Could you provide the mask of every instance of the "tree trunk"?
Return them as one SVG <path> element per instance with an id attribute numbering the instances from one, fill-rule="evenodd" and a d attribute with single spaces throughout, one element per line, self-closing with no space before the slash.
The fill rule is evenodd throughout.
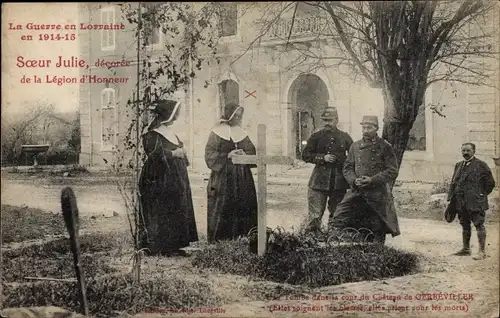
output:
<path id="1" fill-rule="evenodd" d="M 383 127 L 382 138 L 391 144 L 394 150 L 395 154 L 397 158 L 398 165 L 398 169 L 400 169 L 404 154 L 409 138 L 409 133 L 412 127 L 413 123 L 405 123 L 392 120 L 386 120 Z M 390 186 L 392 191 L 395 179 Z"/>

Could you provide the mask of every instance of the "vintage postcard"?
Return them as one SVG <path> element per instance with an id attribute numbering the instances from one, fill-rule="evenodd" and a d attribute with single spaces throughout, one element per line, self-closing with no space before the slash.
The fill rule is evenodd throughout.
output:
<path id="1" fill-rule="evenodd" d="M 165 2 L 2 3 L 1 190 L 1 317 L 499 317 L 500 47 L 500 7 L 497 1 L 457 1 Z"/>

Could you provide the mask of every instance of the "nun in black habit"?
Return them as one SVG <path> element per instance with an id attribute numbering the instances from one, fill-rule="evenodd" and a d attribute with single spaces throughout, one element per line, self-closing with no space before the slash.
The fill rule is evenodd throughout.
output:
<path id="1" fill-rule="evenodd" d="M 171 128 L 172 123 L 177 119 L 180 106 L 179 102 L 168 100 L 161 100 L 156 103 L 152 111 L 156 113 L 156 117 L 148 128 L 148 132 L 143 135 L 143 143 L 147 159 L 142 169 L 139 182 L 140 198 L 142 209 L 142 223 L 139 229 L 141 248 L 148 248 L 151 254 L 159 254 L 169 256 L 177 255 L 186 256 L 185 252 L 179 249 L 189 246 L 190 242 L 198 241 L 190 184 L 187 169 L 189 163 L 182 143 Z"/>
<path id="2" fill-rule="evenodd" d="M 247 235 L 250 230 L 257 226 L 257 196 L 253 176 L 250 168 L 256 165 L 232 164 L 232 157 L 243 154 L 256 155 L 256 149 L 245 131 L 240 128 L 241 119 L 244 112 L 243 108 L 236 104 L 232 103 L 227 105 L 219 124 L 211 130 L 205 150 L 205 161 L 211 172 L 207 188 L 208 205 L 207 209 L 208 229 L 207 238 L 209 243 L 221 240 L 228 240 Z"/>

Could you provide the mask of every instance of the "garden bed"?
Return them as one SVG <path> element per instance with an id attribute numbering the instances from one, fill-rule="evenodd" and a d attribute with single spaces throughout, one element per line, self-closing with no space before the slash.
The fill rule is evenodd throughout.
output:
<path id="1" fill-rule="evenodd" d="M 419 267 L 419 257 L 415 254 L 401 251 L 390 247 L 373 244 L 336 244 L 320 247 L 309 238 L 301 235 L 283 231 L 274 231 L 273 240 L 267 247 L 268 252 L 262 257 L 250 252 L 248 240 L 222 241 L 195 253 L 192 263 L 195 267 L 216 269 L 224 273 L 248 276 L 252 278 L 296 285 L 304 285 L 312 288 L 346 283 L 389 278 L 413 274 L 417 272 Z"/>

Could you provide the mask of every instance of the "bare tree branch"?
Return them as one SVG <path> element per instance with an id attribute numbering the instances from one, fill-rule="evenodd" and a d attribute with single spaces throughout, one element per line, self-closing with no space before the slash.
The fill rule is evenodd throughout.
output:
<path id="1" fill-rule="evenodd" d="M 344 46 L 352 59 L 353 59 L 368 82 L 372 83 L 373 79 L 367 71 L 365 66 L 361 62 L 359 58 L 353 50 L 349 40 L 346 35 L 343 28 L 332 7 L 330 1 L 325 4 L 327 11 L 330 16 L 341 39 Z"/>
<path id="2" fill-rule="evenodd" d="M 295 20 L 295 18 L 297 11 L 299 3 L 297 2 L 295 6 L 292 18 L 292 20 L 291 24 L 290 29 L 287 40 L 285 47 L 285 50 L 288 46 L 288 44 L 290 40 L 290 38 L 292 34 L 293 29 Z"/>
<path id="3" fill-rule="evenodd" d="M 235 59 L 230 63 L 230 67 L 231 66 L 235 63 L 243 56 L 259 41 L 267 34 L 273 25 L 275 23 L 279 20 L 284 12 L 294 4 L 295 3 L 291 3 L 291 4 L 286 5 L 274 18 L 271 22 L 267 24 L 264 31 L 262 32 L 253 40 L 251 42 L 243 52 Z"/>

